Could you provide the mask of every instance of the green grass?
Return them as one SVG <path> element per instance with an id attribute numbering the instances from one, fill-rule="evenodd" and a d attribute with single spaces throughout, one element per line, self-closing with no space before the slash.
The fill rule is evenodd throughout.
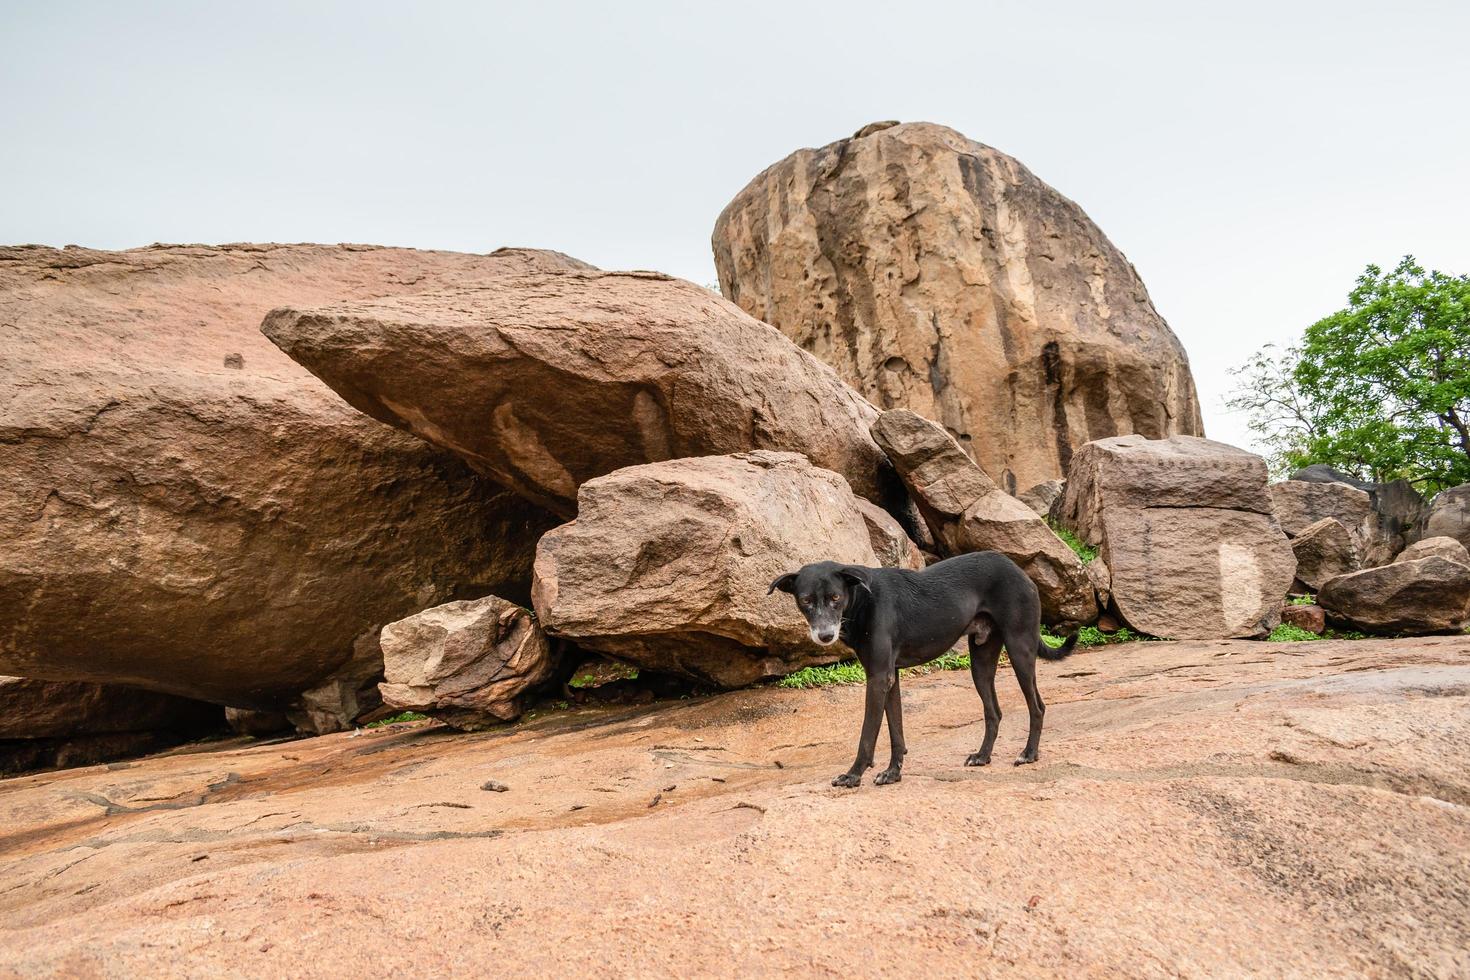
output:
<path id="1" fill-rule="evenodd" d="M 402 722 L 426 720 L 428 716 L 421 713 L 411 711 L 407 711 L 368 724 L 362 727 L 369 728 L 374 728 Z"/>
<path id="2" fill-rule="evenodd" d="M 1272 630 L 1267 639 L 1272 642 L 1300 642 L 1321 640 L 1322 636 L 1311 632 L 1294 625 L 1283 623 Z"/>
<path id="3" fill-rule="evenodd" d="M 1310 605 L 1315 604 L 1316 599 L 1314 595 L 1309 595 L 1294 596 L 1288 600 L 1288 604 L 1295 605 Z"/>
<path id="4" fill-rule="evenodd" d="M 616 663 L 609 661 L 601 672 L 592 671 L 574 676 L 568 681 L 568 686 L 574 689 L 579 689 L 598 686 L 624 680 L 636 680 L 639 676 L 639 669 L 631 665 Z"/>
<path id="5" fill-rule="evenodd" d="M 1150 638 L 1123 627 L 1112 633 L 1105 633 L 1096 626 L 1088 626 L 1078 629 L 1078 647 L 1088 647 L 1145 640 Z M 1059 646 L 1065 639 L 1043 626 L 1042 631 L 1043 639 L 1049 641 L 1052 646 Z"/>
<path id="6" fill-rule="evenodd" d="M 1088 564 L 1097 558 L 1098 554 L 1097 549 L 1087 545 L 1072 532 L 1058 523 L 1047 518 L 1048 524 L 1056 535 L 1073 551 L 1084 565 Z"/>
<path id="7" fill-rule="evenodd" d="M 827 665 L 805 667 L 782 678 L 775 684 L 780 687 L 794 689 L 807 689 L 838 685 L 864 683 L 866 676 L 863 667 L 856 660 Z"/>

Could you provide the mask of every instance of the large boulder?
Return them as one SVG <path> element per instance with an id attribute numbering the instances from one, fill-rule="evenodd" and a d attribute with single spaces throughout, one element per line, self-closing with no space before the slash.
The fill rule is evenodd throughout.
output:
<path id="1" fill-rule="evenodd" d="M 901 524 L 886 511 L 864 498 L 855 497 L 854 501 L 862 515 L 868 528 L 872 548 L 879 566 L 921 570 L 926 567 L 926 561 L 921 549 L 909 536 Z"/>
<path id="2" fill-rule="evenodd" d="M 993 549 L 1013 559 L 1038 587 L 1044 618 L 1049 623 L 1072 626 L 1092 622 L 1098 614 L 1092 581 L 1079 558 L 1032 509 L 1002 491 L 943 428 L 909 410 L 890 410 L 881 415 L 871 431 L 892 462 L 943 550 L 950 555 Z"/>
<path id="3" fill-rule="evenodd" d="M 795 453 L 759 452 L 673 460 L 625 468 L 580 486 L 577 519 L 546 534 L 538 545 L 533 596 L 538 619 L 548 632 L 643 667 L 722 687 L 734 687 L 852 654 L 843 647 L 817 647 L 789 595 L 767 593 L 771 581 L 808 563 L 823 560 L 877 566 L 865 519 L 846 481 Z"/>
<path id="4" fill-rule="evenodd" d="M 1396 562 L 1410 561 L 1435 555 L 1465 564 L 1470 564 L 1470 549 L 1452 537 L 1437 536 L 1422 539 L 1410 545 L 1395 558 Z"/>
<path id="5" fill-rule="evenodd" d="M 713 249 L 722 292 L 750 314 L 775 326 L 829 364 L 880 408 L 905 408 L 942 423 L 1008 494 L 1065 474 L 1072 451 L 1089 440 L 1135 432 L 1152 438 L 1202 432 L 1198 402 L 1184 349 L 1155 309 L 1133 266 L 1076 204 L 1055 191 L 1013 158 L 940 125 L 911 123 L 872 126 L 821 149 L 801 149 L 757 175 L 725 208 L 713 230 Z"/>
<path id="6" fill-rule="evenodd" d="M 1361 539 L 1369 530 L 1374 517 L 1369 492 L 1352 485 L 1340 482 L 1306 481 L 1293 479 L 1271 485 L 1270 491 L 1273 510 L 1284 532 L 1290 537 L 1297 537 L 1307 528 L 1325 519 L 1335 519 Z"/>
<path id="7" fill-rule="evenodd" d="M 1336 518 L 1326 517 L 1306 527 L 1290 542 L 1296 561 L 1296 579 L 1310 591 L 1318 590 L 1328 579 L 1357 570 L 1360 566 L 1358 547 L 1348 529 Z"/>
<path id="8" fill-rule="evenodd" d="M 487 256 L 350 246 L 159 246 L 122 252 L 26 247 L 0 249 L 0 556 L 0 670 L 25 676 L 128 684 L 247 708 L 284 709 L 352 661 L 356 640 L 426 605 L 488 590 L 527 598 L 534 541 L 554 520 L 444 452 L 359 414 L 260 335 L 259 321 L 274 304 L 378 298 L 484 281 L 509 272 L 582 265 L 555 253 L 506 251 Z"/>
<path id="9" fill-rule="evenodd" d="M 59 682 L 16 677 L 0 677 L 0 775 L 10 775 L 41 767 L 86 765 L 164 748 L 223 727 L 225 718 L 220 706 L 155 692 L 82 682 Z"/>
<path id="10" fill-rule="evenodd" d="M 1086 543 L 1097 548 L 1110 573 L 1113 602 L 1132 628 L 1159 637 L 1186 639 L 1259 636 L 1268 633 L 1279 621 L 1281 600 L 1292 583 L 1296 564 L 1291 545 L 1273 514 L 1265 463 L 1259 457 L 1225 444 L 1185 435 L 1157 441 L 1133 434 L 1089 443 L 1074 456 L 1061 509 L 1061 520 Z"/>
<path id="11" fill-rule="evenodd" d="M 1440 491 L 1431 501 L 1423 518 L 1422 537 L 1451 537 L 1470 549 L 1470 483 Z"/>
<path id="12" fill-rule="evenodd" d="M 625 466 L 675 458 L 767 449 L 796 451 L 845 476 L 858 493 L 878 503 L 896 503 L 903 492 L 890 477 L 885 485 L 886 462 L 867 430 L 877 411 L 816 359 L 707 289 L 657 273 L 568 272 L 504 278 L 481 286 L 378 302 L 277 309 L 263 323 L 267 336 L 362 411 L 457 453 L 475 468 L 564 517 L 574 516 L 581 484 Z"/>
<path id="13" fill-rule="evenodd" d="M 526 696 L 551 677 L 555 664 L 549 642 L 529 610 L 494 595 L 475 600 L 457 601 L 434 607 L 384 627 L 380 637 L 384 663 L 384 682 L 379 686 L 385 707 L 427 713 L 457 728 L 472 730 L 520 717 Z"/>
<path id="14" fill-rule="evenodd" d="M 1393 563 L 1333 578 L 1323 585 L 1316 598 L 1331 620 L 1366 632 L 1423 634 L 1459 632 L 1470 625 L 1470 565 L 1433 555 L 1428 557 Z"/>

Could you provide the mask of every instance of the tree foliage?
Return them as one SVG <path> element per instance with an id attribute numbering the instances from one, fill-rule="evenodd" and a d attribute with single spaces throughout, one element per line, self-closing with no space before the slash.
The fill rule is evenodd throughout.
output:
<path id="1" fill-rule="evenodd" d="M 1454 277 L 1424 270 L 1410 255 L 1389 273 L 1371 264 L 1358 279 L 1347 307 L 1309 326 L 1300 346 L 1282 349 L 1269 345 L 1236 371 L 1242 383 L 1227 404 L 1250 414 L 1250 426 L 1262 439 L 1277 471 L 1322 462 L 1379 482 L 1404 477 L 1430 490 L 1470 481 L 1470 276 Z"/>

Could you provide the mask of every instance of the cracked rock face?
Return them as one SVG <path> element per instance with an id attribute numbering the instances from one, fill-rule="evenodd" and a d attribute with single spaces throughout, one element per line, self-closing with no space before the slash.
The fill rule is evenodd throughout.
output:
<path id="1" fill-rule="evenodd" d="M 1141 632 L 1174 640 L 1262 636 L 1279 624 L 1281 603 L 1297 571 L 1295 554 L 1273 513 L 1264 460 L 1235 447 L 1186 435 L 1151 441 L 1133 434 L 1087 444 L 1074 457 L 1061 507 L 1061 520 L 1087 544 L 1097 547 L 1109 571 L 1114 602 L 1128 624 Z"/>
<path id="2" fill-rule="evenodd" d="M 820 149 L 801 149 L 761 173 L 724 208 L 711 239 L 722 292 L 750 314 L 775 326 L 826 362 L 879 408 L 905 408 L 942 423 L 997 483 L 1012 495 L 1044 480 L 1065 477 L 1072 451 L 1091 440 L 1136 432 L 1150 438 L 1203 432 L 1186 352 L 1155 309 L 1135 269 L 1085 213 L 1014 159 L 941 125 L 880 123 Z"/>
<path id="3" fill-rule="evenodd" d="M 1330 578 L 1355 571 L 1360 567 L 1358 548 L 1349 530 L 1336 518 L 1326 517 L 1304 528 L 1291 541 L 1293 552 L 1296 558 L 1296 579 L 1311 591 L 1316 591 Z"/>
<path id="4" fill-rule="evenodd" d="M 494 595 L 475 600 L 453 602 L 431 608 L 384 627 L 380 636 L 384 666 L 384 681 L 379 687 L 386 707 L 427 713 L 458 729 L 475 730 L 520 717 L 524 695 L 550 678 L 555 665 L 548 640 L 529 610 Z"/>
<path id="5" fill-rule="evenodd" d="M 766 594 L 771 581 L 808 563 L 829 560 L 872 567 L 879 564 L 871 545 L 869 527 L 846 480 L 794 453 L 760 452 L 684 459 L 625 468 L 581 485 L 577 519 L 546 534 L 538 545 L 533 596 L 537 614 L 546 631 L 643 667 L 722 687 L 735 687 L 852 655 L 844 645 L 817 646 L 789 594 Z"/>
<path id="6" fill-rule="evenodd" d="M 535 537 L 553 522 L 542 512 L 472 472 L 455 457 L 361 415 L 260 336 L 259 321 L 273 305 L 384 297 L 460 285 L 527 269 L 583 267 L 560 254 L 507 250 L 488 256 L 349 246 L 161 246 L 122 252 L 26 247 L 0 249 L 0 541 L 0 670 L 25 676 L 121 683 L 249 708 L 282 709 L 349 663 L 358 637 L 416 610 L 467 592 L 526 596 Z"/>
<path id="7" fill-rule="evenodd" d="M 262 329 L 276 344 L 362 411 L 458 454 L 473 467 L 563 517 L 576 515 L 578 487 L 617 468 L 661 460 L 766 449 L 802 452 L 816 464 L 844 475 L 856 492 L 881 504 L 896 504 L 902 493 L 867 430 L 876 411 L 823 364 L 708 290 L 658 273 L 576 271 L 503 278 L 489 284 L 373 302 L 287 307 L 271 312 Z"/>
<path id="8" fill-rule="evenodd" d="M 1031 508 L 1002 491 L 940 426 L 906 409 L 884 412 L 873 427 L 874 437 L 891 459 L 946 556 L 993 549 L 1014 560 L 1038 588 L 1044 623 L 1074 626 L 1093 622 L 1098 614 L 1092 581 L 1078 557 Z"/>

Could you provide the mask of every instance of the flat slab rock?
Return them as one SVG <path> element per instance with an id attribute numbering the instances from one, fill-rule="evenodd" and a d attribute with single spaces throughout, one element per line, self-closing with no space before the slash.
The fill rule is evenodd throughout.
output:
<path id="1" fill-rule="evenodd" d="M 625 468 L 581 485 L 577 519 L 547 533 L 538 545 L 532 601 L 546 631 L 637 665 L 722 687 L 733 687 L 852 655 L 844 646 L 818 647 L 788 594 L 766 594 L 774 578 L 820 559 L 877 567 L 867 523 L 846 480 L 794 453 L 760 452 L 682 459 Z"/>
<path id="2" fill-rule="evenodd" d="M 827 783 L 849 763 L 861 715 L 861 686 L 798 692 L 769 687 L 662 705 L 574 709 L 489 734 L 457 735 L 431 721 L 267 746 L 239 741 L 139 761 L 122 770 L 92 769 L 0 781 L 0 963 L 19 976 L 167 976 L 176 974 L 281 977 L 527 975 L 870 975 L 887 971 L 926 976 L 1045 973 L 1072 976 L 1462 976 L 1470 972 L 1470 754 L 1470 637 L 1409 640 L 1139 643 L 1090 649 L 1039 670 L 1048 710 L 1038 765 L 964 768 L 982 733 L 980 704 L 965 670 L 904 679 L 907 760 L 901 784 L 838 792 Z M 999 684 L 1002 759 L 1023 745 L 1026 709 L 1007 671 Z M 481 791 L 493 779 L 510 792 Z"/>
<path id="3" fill-rule="evenodd" d="M 1143 633 L 1172 638 L 1263 636 L 1279 623 L 1281 602 L 1291 585 L 1297 564 L 1291 545 L 1274 516 L 1264 460 L 1232 446 L 1186 435 L 1155 441 L 1132 435 L 1090 442 L 1074 456 L 1061 509 L 1062 521 L 1087 543 L 1097 547 L 1110 573 L 1113 601 L 1128 624 Z"/>
<path id="4" fill-rule="evenodd" d="M 626 466 L 668 459 L 770 449 L 804 453 L 816 464 L 843 474 L 859 494 L 880 503 L 901 489 L 883 481 L 887 463 L 867 432 L 876 411 L 827 367 L 769 327 L 702 287 L 653 272 L 569 271 L 498 279 L 485 285 L 370 303 L 287 307 L 271 312 L 262 329 L 278 346 L 358 409 L 461 456 L 469 465 L 563 517 L 575 516 L 578 489 L 584 482 Z"/>

